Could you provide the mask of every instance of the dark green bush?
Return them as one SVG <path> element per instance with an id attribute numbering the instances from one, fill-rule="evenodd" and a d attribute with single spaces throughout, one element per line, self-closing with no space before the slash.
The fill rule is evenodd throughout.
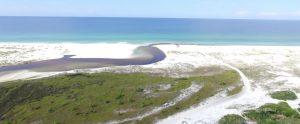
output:
<path id="1" fill-rule="evenodd" d="M 274 99 L 285 100 L 293 100 L 297 99 L 297 97 L 295 93 L 291 91 L 278 91 L 271 93 L 271 97 Z"/>
<path id="2" fill-rule="evenodd" d="M 239 115 L 233 114 L 230 114 L 226 115 L 219 120 L 218 123 L 219 124 L 246 124 L 246 120 L 242 117 Z"/>
<path id="3" fill-rule="evenodd" d="M 297 111 L 293 109 L 285 102 L 281 102 L 277 104 L 272 103 L 268 103 L 254 110 L 250 110 L 244 111 L 244 113 L 243 115 L 249 119 L 258 123 L 259 124 L 285 124 L 283 123 L 293 124 L 295 124 L 291 122 L 297 121 L 300 122 L 300 116 Z"/>

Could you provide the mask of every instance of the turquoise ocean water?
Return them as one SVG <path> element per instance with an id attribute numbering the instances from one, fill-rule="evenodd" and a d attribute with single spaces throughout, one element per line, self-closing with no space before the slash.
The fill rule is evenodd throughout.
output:
<path id="1" fill-rule="evenodd" d="M 0 42 L 18 42 L 59 43 L 63 42 L 86 43 L 99 43 L 103 42 L 108 43 L 124 42 L 141 44 L 139 43 L 168 43 L 191 44 L 218 45 L 300 45 L 300 21 L 261 20 L 249 20 L 203 19 L 176 19 L 154 18 L 113 18 L 79 17 L 0 17 Z"/>

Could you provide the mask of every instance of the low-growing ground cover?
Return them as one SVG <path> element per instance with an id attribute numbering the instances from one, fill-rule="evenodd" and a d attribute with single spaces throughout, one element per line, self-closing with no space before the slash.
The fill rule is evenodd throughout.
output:
<path id="1" fill-rule="evenodd" d="M 163 118 L 180 111 L 200 102 L 204 99 L 212 96 L 223 89 L 231 86 L 239 85 L 240 81 L 239 75 L 233 71 L 226 71 L 223 73 L 211 76 L 206 76 L 179 78 L 162 77 L 149 74 L 138 73 L 124 74 L 108 73 L 86 74 L 78 74 L 64 75 L 39 79 L 8 82 L 0 84 L 0 123 L 31 123 L 33 122 L 46 124 L 61 123 L 86 123 L 107 122 L 113 120 L 121 120 L 127 118 L 133 117 L 146 112 L 156 107 L 164 104 L 176 97 L 182 89 L 189 87 L 192 83 L 197 83 L 202 86 L 201 90 L 190 97 L 181 101 L 175 105 L 143 119 L 139 123 L 152 123 L 157 119 Z"/>
<path id="2" fill-rule="evenodd" d="M 274 103 L 267 103 L 263 105 L 256 109 L 248 110 L 244 111 L 243 113 L 243 117 L 238 115 L 230 114 L 226 115 L 222 118 L 220 119 L 218 123 L 221 124 L 242 124 L 246 122 L 247 121 L 252 123 L 263 124 L 298 124 L 300 121 L 300 114 L 294 109 L 289 106 L 288 103 L 284 102 L 280 102 L 276 104 Z"/>

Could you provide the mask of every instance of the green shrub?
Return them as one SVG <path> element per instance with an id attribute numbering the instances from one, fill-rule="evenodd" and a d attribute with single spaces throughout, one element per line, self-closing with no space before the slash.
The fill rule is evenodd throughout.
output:
<path id="1" fill-rule="evenodd" d="M 143 88 L 140 88 L 136 89 L 136 92 L 143 92 L 145 90 Z"/>
<path id="2" fill-rule="evenodd" d="M 297 99 L 297 97 L 295 93 L 291 91 L 278 91 L 271 93 L 271 97 L 274 99 L 285 100 L 293 100 Z"/>
<path id="3" fill-rule="evenodd" d="M 259 124 L 273 124 L 290 123 L 296 121 L 300 122 L 300 116 L 297 111 L 293 109 L 285 102 L 281 102 L 277 104 L 272 103 L 268 103 L 254 110 L 246 110 L 243 115 L 249 119 L 258 123 Z"/>
<path id="4" fill-rule="evenodd" d="M 219 120 L 218 123 L 219 124 L 246 124 L 246 120 L 242 117 L 239 115 L 233 114 L 230 114 L 226 115 Z"/>

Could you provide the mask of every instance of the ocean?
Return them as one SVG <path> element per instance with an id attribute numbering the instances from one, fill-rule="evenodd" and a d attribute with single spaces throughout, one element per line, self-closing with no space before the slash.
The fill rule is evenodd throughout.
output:
<path id="1" fill-rule="evenodd" d="M 124 42 L 137 44 L 144 43 L 168 43 L 191 44 L 214 45 L 300 45 L 300 21 L 268 20 L 249 20 L 227 19 L 199 19 L 153 18 L 119 18 L 97 17 L 0 17 L 0 42 L 26 42 L 33 43 L 37 42 L 44 43 L 59 43 L 63 42 L 86 43 L 99 43 L 103 42 L 108 43 Z"/>

